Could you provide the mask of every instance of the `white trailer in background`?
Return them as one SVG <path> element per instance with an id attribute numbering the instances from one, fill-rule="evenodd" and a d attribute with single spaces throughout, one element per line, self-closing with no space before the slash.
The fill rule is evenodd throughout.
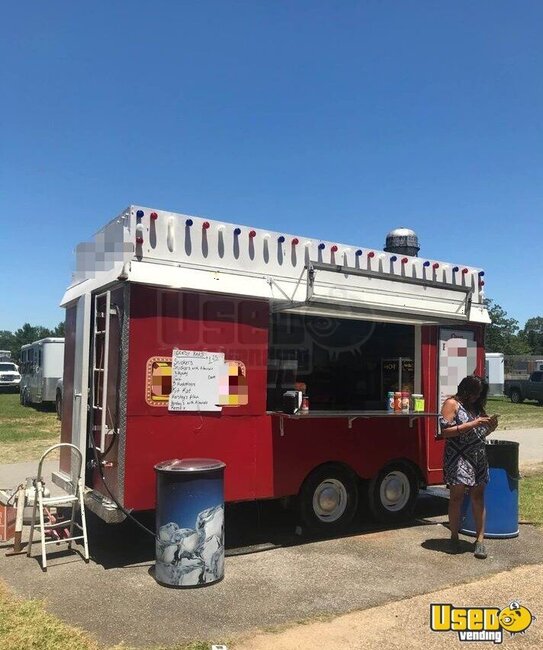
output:
<path id="1" fill-rule="evenodd" d="M 502 396 L 504 389 L 504 353 L 485 353 L 485 370 L 486 380 L 489 385 L 489 396 Z"/>
<path id="2" fill-rule="evenodd" d="M 25 405 L 47 403 L 55 404 L 57 385 L 63 375 L 64 359 L 64 338 L 45 338 L 21 347 L 20 370 L 22 377 L 20 387 L 20 396 L 21 404 Z"/>

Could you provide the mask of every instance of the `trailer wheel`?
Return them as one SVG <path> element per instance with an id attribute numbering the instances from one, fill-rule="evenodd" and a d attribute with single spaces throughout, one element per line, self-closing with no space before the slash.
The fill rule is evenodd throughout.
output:
<path id="1" fill-rule="evenodd" d="M 342 466 L 329 464 L 319 467 L 309 474 L 305 480 L 300 490 L 299 497 L 300 515 L 303 523 L 310 529 L 321 531 L 337 531 L 347 526 L 353 519 L 357 509 L 358 501 L 358 480 L 354 472 Z"/>
<path id="2" fill-rule="evenodd" d="M 516 404 L 521 403 L 524 401 L 521 395 L 520 391 L 516 390 L 512 390 L 510 396 L 511 402 Z"/>
<path id="3" fill-rule="evenodd" d="M 368 491 L 368 503 L 370 511 L 377 520 L 383 523 L 391 523 L 408 519 L 412 516 L 418 494 L 418 484 L 416 474 L 407 464 L 395 463 L 385 467 L 370 481 Z"/>

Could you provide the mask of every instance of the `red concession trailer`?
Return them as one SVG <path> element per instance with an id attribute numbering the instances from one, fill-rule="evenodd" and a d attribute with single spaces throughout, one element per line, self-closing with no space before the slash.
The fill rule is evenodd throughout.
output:
<path id="1" fill-rule="evenodd" d="M 170 458 L 209 457 L 225 461 L 225 497 L 228 502 L 297 496 L 303 522 L 326 530 L 341 527 L 353 518 L 359 498 L 366 497 L 376 517 L 388 522 L 411 515 L 419 487 L 442 483 L 442 441 L 435 440 L 436 414 L 444 397 L 455 392 L 458 382 L 467 374 L 484 372 L 483 326 L 490 321 L 484 303 L 482 270 L 418 257 L 415 233 L 401 229 L 390 234 L 385 252 L 135 206 L 131 206 L 97 233 L 92 242 L 78 245 L 75 277 L 62 300 L 66 313 L 62 441 L 77 444 L 86 459 L 87 506 L 108 522 L 120 521 L 129 512 L 155 508 L 155 464 Z M 425 395 L 425 412 L 387 413 L 387 392 L 402 390 Z M 283 393 L 301 382 L 306 385 L 310 411 L 293 415 L 282 411 Z M 69 480 L 69 456 L 63 456 L 53 479 L 58 483 Z"/>

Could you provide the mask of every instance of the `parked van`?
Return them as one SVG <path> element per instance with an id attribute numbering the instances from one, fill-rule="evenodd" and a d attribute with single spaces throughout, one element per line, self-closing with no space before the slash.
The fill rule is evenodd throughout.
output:
<path id="1" fill-rule="evenodd" d="M 64 338 L 46 338 L 21 347 L 21 375 L 20 400 L 22 405 L 49 403 L 54 404 L 56 399 L 57 382 L 63 376 L 64 352 Z"/>

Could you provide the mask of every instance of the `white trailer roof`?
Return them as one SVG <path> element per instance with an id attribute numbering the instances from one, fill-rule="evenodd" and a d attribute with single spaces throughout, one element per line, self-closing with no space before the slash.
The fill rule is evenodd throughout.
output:
<path id="1" fill-rule="evenodd" d="M 93 242 L 80 244 L 76 252 L 76 273 L 60 304 L 66 305 L 85 293 L 107 286 L 118 280 L 156 286 L 267 299 L 273 303 L 273 308 L 314 313 L 338 312 L 353 318 L 374 318 L 399 322 L 431 323 L 457 321 L 490 323 L 484 301 L 482 269 L 390 253 L 384 251 L 260 229 L 132 205 L 97 233 Z"/>
<path id="2" fill-rule="evenodd" d="M 21 350 L 29 348 L 36 345 L 42 345 L 46 343 L 60 343 L 64 344 L 65 340 L 64 338 L 52 337 L 48 337 L 41 339 L 28 344 L 21 345 Z"/>

